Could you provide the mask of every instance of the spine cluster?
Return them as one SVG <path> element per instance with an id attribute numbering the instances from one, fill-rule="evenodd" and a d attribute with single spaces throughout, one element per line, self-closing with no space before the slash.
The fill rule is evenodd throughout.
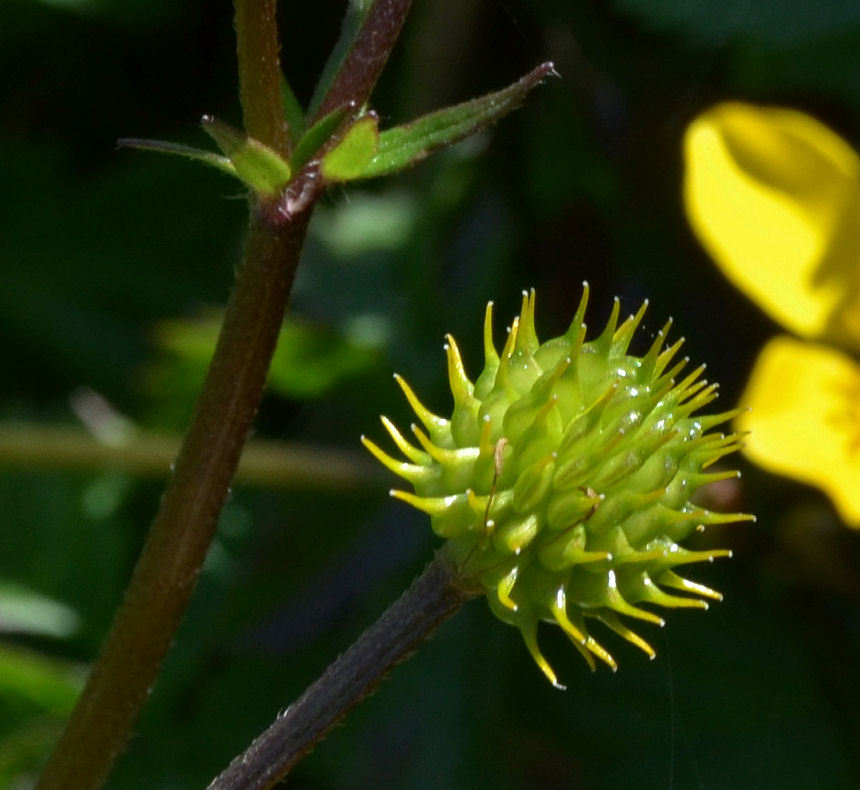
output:
<path id="1" fill-rule="evenodd" d="M 545 619 L 560 626 L 593 670 L 596 657 L 615 669 L 614 657 L 590 634 L 585 618 L 597 620 L 653 657 L 653 648 L 619 619 L 620 615 L 660 625 L 664 620 L 643 606 L 708 608 L 706 599 L 720 600 L 720 594 L 677 574 L 678 566 L 730 555 L 726 550 L 689 551 L 678 544 L 691 533 L 707 525 L 752 519 L 745 514 L 716 514 L 690 503 L 695 490 L 710 482 L 739 476 L 736 471 L 706 471 L 714 462 L 739 448 L 738 437 L 710 430 L 734 416 L 734 411 L 705 417 L 692 414 L 715 399 L 717 386 L 702 379 L 703 365 L 679 379 L 689 360 L 674 361 L 683 339 L 666 347 L 669 320 L 642 357 L 627 352 L 648 304 L 618 325 L 620 306 L 616 298 L 608 324 L 597 337 L 587 342 L 584 318 L 588 297 L 587 285 L 568 332 L 541 344 L 534 330 L 535 291 L 524 293 L 520 315 L 514 319 L 501 355 L 492 343 L 492 302 L 487 307 L 484 325 L 485 366 L 474 383 L 467 377 L 457 344 L 449 334 L 445 347 L 454 409 L 449 420 L 425 409 L 405 380 L 395 377 L 421 424 L 410 426 L 418 445 L 411 442 L 384 416 L 381 421 L 406 460 L 397 460 L 364 436 L 361 440 L 380 462 L 412 485 L 415 493 L 393 489 L 392 495 L 430 515 L 433 531 L 446 541 L 442 550 L 461 574 L 482 584 L 493 613 L 519 629 L 536 663 L 555 686 L 559 682 L 536 642 L 538 622 Z"/>

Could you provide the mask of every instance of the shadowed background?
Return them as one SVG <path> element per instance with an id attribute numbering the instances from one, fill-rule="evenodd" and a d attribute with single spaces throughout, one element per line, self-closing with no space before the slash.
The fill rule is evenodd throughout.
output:
<path id="1" fill-rule="evenodd" d="M 706 361 L 727 409 L 737 400 L 759 347 L 777 328 L 724 280 L 688 231 L 681 204 L 680 143 L 686 123 L 717 100 L 736 99 L 792 106 L 814 114 L 856 145 L 860 137 L 860 11 L 854 2 L 475 0 L 432 0 L 417 4 L 373 102 L 385 125 L 503 86 L 546 58 L 554 61 L 563 79 L 549 81 L 500 126 L 391 179 L 332 192 L 318 209 L 255 437 L 311 451 L 303 469 L 237 481 L 184 626 L 109 788 L 200 788 L 375 618 L 421 568 L 435 545 L 425 519 L 385 495 L 393 480 L 357 451 L 361 432 L 380 439 L 379 412 L 405 425 L 411 418 L 390 373 L 400 371 L 435 412 L 448 411 L 442 335 L 456 335 L 471 374 L 479 371 L 483 306 L 495 300 L 497 341 L 517 309 L 522 288 L 536 287 L 541 338 L 564 331 L 587 278 L 593 290 L 588 325 L 601 327 L 617 294 L 626 313 L 651 300 L 640 341 L 645 345 L 670 314 L 693 362 Z M 153 137 L 206 146 L 197 122 L 203 113 L 239 123 L 231 4 L 196 0 L 5 0 L 0 37 L 0 787 L 26 788 L 56 736 L 111 618 L 158 500 L 170 452 L 135 470 L 95 459 L 87 436 L 113 447 L 155 436 L 175 440 L 187 422 L 242 243 L 247 209 L 233 181 L 184 161 L 114 148 L 118 136 Z M 692 570 L 692 577 L 726 594 L 708 613 L 672 612 L 664 632 L 643 633 L 659 651 L 653 662 L 612 636 L 605 640 L 621 668 L 592 675 L 558 629 L 542 629 L 542 645 L 569 691 L 559 694 L 534 667 L 516 631 L 499 624 L 481 601 L 469 604 L 297 768 L 288 785 L 298 789 L 390 787 L 419 790 L 648 787 L 848 787 L 859 782 L 860 546 L 822 495 L 738 461 L 744 479 L 711 492 L 710 507 L 755 512 L 759 523 L 709 530 L 702 540 L 734 549 L 735 559 Z M 306 102 L 343 16 L 342 0 L 282 4 L 283 62 L 297 95 Z M 74 429 L 81 445 L 60 469 L 54 439 L 33 426 Z M 24 459 L 2 440 L 11 431 L 47 448 L 40 459 Z M 344 481 L 312 461 L 315 447 L 337 455 L 354 475 Z"/>

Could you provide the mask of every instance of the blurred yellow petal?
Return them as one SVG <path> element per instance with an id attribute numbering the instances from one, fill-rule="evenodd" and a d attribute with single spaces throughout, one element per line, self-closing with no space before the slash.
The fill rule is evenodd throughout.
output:
<path id="1" fill-rule="evenodd" d="M 843 519 L 852 526 L 860 528 L 860 367 L 847 356 L 828 347 L 779 335 L 769 342 L 760 353 L 740 405 L 750 409 L 736 418 L 735 426 L 738 431 L 750 431 L 744 452 L 757 463 L 768 470 L 817 486 L 830 496 Z"/>
<path id="2" fill-rule="evenodd" d="M 738 103 L 724 103 L 699 116 L 688 128 L 684 143 L 685 169 L 684 198 L 689 221 L 703 245 L 731 281 L 777 320 L 802 336 L 831 338 L 860 349 L 860 158 L 844 140 L 813 118 L 793 110 L 759 107 Z"/>

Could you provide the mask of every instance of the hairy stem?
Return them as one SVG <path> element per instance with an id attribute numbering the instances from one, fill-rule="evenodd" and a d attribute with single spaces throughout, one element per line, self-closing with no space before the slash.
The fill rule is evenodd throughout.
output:
<path id="1" fill-rule="evenodd" d="M 478 592 L 465 586 L 442 555 L 438 555 L 392 606 L 342 655 L 315 682 L 210 784 L 209 790 L 264 790 L 273 786 L 358 703 L 376 687 L 394 665 L 409 656 L 415 647 Z"/>
<path id="2" fill-rule="evenodd" d="M 191 596 L 261 396 L 307 224 L 307 214 L 276 234 L 260 223 L 252 224 L 244 261 L 237 278 L 213 360 L 171 478 L 115 620 L 66 729 L 38 785 L 39 790 L 92 790 L 103 785 L 147 698 Z"/>
<path id="3" fill-rule="evenodd" d="M 278 32 L 276 18 L 276 0 L 235 0 L 235 22 L 237 33 L 237 50 L 239 70 L 240 95 L 243 111 L 245 130 L 249 136 L 267 145 L 285 158 L 290 152 L 289 132 L 285 116 L 281 91 Z"/>
<path id="4" fill-rule="evenodd" d="M 311 122 L 318 120 L 333 110 L 353 102 L 359 107 L 367 101 L 396 42 L 411 6 L 413 0 L 375 0 L 365 17 L 357 35 L 333 81 Z"/>
<path id="5" fill-rule="evenodd" d="M 320 183 L 315 173 L 303 171 L 295 178 L 281 204 L 256 205 L 243 262 L 238 273 L 212 362 L 171 478 L 114 622 L 66 729 L 37 786 L 38 790 L 96 790 L 103 785 L 147 698 L 190 599 L 262 394 L 313 205 L 319 196 Z M 275 0 L 235 0 L 241 97 L 246 133 L 284 155 L 290 150 L 280 89 Z M 400 30 L 411 0 L 376 0 L 333 87 L 336 104 L 365 103 Z"/>
<path id="6" fill-rule="evenodd" d="M 104 784 L 144 705 L 190 599 L 238 463 L 242 448 L 257 410 L 283 318 L 313 204 L 312 200 L 277 228 L 256 215 L 251 224 L 244 257 L 226 313 L 210 368 L 168 485 L 120 607 L 75 710 L 38 784 L 39 790 L 95 790 Z M 270 146 L 285 152 L 286 138 L 279 84 L 277 29 L 274 20 L 275 0 L 236 0 L 236 11 L 240 80 L 247 132 Z"/>

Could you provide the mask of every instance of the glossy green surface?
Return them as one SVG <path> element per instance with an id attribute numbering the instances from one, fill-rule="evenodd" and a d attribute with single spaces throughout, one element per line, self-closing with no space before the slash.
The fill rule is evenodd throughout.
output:
<path id="1" fill-rule="evenodd" d="M 682 376 L 686 361 L 672 364 L 682 342 L 665 347 L 668 323 L 641 358 L 627 352 L 645 312 L 645 306 L 618 326 L 619 304 L 616 300 L 609 322 L 597 338 L 585 343 L 588 286 L 566 335 L 539 343 L 535 328 L 535 292 L 524 293 L 521 313 L 512 323 L 501 356 L 493 345 L 492 302 L 487 309 L 484 331 L 485 365 L 474 384 L 467 376 L 454 338 L 447 336 L 448 374 L 455 407 L 449 421 L 425 410 L 404 380 L 397 378 L 424 428 L 411 426 L 420 446 L 411 445 L 386 417 L 382 421 L 407 461 L 397 461 L 366 438 L 365 445 L 380 461 L 414 486 L 415 494 L 395 490 L 392 494 L 430 515 L 434 532 L 445 539 L 446 555 L 463 574 L 483 582 L 491 609 L 503 620 L 518 627 L 537 664 L 555 686 L 559 680 L 538 647 L 537 626 L 542 619 L 559 625 L 593 669 L 595 656 L 616 669 L 616 659 L 590 634 L 584 618 L 595 618 L 654 658 L 654 648 L 619 620 L 618 614 L 663 626 L 663 620 L 641 603 L 673 608 L 708 608 L 703 598 L 720 600 L 722 595 L 676 574 L 676 567 L 731 554 L 722 550 L 687 551 L 678 544 L 704 526 L 752 519 L 744 514 L 711 512 L 691 503 L 692 495 L 704 484 L 738 477 L 734 470 L 705 471 L 710 465 L 738 448 L 738 437 L 709 430 L 731 418 L 732 413 L 704 416 L 695 413 L 714 399 L 716 386 L 701 379 L 702 367 Z"/>

